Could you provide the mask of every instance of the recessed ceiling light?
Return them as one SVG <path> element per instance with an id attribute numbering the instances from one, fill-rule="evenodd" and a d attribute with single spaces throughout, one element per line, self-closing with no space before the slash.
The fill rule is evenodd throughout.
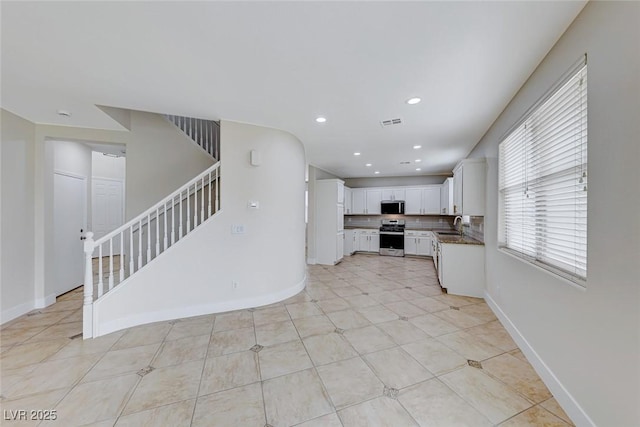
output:
<path id="1" fill-rule="evenodd" d="M 369 167 L 373 166 L 372 165 L 371 163 L 368 163 L 364 166 Z"/>
<path id="2" fill-rule="evenodd" d="M 416 159 L 415 162 L 417 163 L 421 162 L 421 159 Z"/>
<path id="3" fill-rule="evenodd" d="M 58 109 L 57 114 L 64 117 L 71 117 L 71 113 L 69 111 L 63 110 L 59 110 Z"/>
<path id="4" fill-rule="evenodd" d="M 317 121 L 315 122 L 322 123 L 326 122 L 327 119 L 324 117 L 317 117 L 315 120 Z"/>
<path id="5" fill-rule="evenodd" d="M 416 171 L 421 171 L 421 168 L 416 168 Z"/>
<path id="6" fill-rule="evenodd" d="M 415 145 L 414 144 L 413 149 L 419 149 L 423 146 L 419 145 Z"/>
<path id="7" fill-rule="evenodd" d="M 417 97 L 415 97 L 408 99 L 406 102 L 407 104 L 412 105 L 419 104 L 417 103 L 421 102 L 421 98 Z"/>
<path id="8" fill-rule="evenodd" d="M 353 152 L 354 156 L 359 156 L 362 154 L 359 152 L 354 152 L 354 154 Z"/>
<path id="9" fill-rule="evenodd" d="M 375 171 L 374 174 L 380 174 L 380 171 Z"/>

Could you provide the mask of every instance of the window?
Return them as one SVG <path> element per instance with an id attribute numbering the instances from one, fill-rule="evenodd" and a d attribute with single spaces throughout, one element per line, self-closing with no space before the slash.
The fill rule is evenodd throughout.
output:
<path id="1" fill-rule="evenodd" d="M 524 119 L 499 145 L 499 248 L 583 286 L 586 282 L 587 269 L 587 67 L 585 56 L 552 91 L 531 109 Z"/>

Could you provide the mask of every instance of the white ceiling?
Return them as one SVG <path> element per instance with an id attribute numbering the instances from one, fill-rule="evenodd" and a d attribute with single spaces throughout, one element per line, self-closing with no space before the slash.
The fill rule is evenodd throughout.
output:
<path id="1" fill-rule="evenodd" d="M 343 177 L 367 177 L 379 169 L 381 176 L 449 173 L 457 161 L 466 156 L 583 7 L 585 1 L 511 2 L 2 2 L 2 107 L 34 122 L 120 130 L 120 126 L 95 105 L 100 105 L 213 119 L 235 120 L 282 129 L 293 133 L 304 143 L 310 163 Z M 401 117 L 404 124 L 382 128 L 380 120 Z M 404 101 L 416 95 L 424 101 L 411 107 Z M 59 108 L 72 112 L 70 119 L 56 115 Z M 421 172 L 415 171 L 414 159 L 421 159 Z M 314 121 L 320 114 L 328 119 L 323 125 Z"/>

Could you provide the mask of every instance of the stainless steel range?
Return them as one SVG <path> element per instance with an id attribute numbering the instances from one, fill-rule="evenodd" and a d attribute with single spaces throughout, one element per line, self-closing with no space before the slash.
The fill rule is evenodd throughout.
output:
<path id="1" fill-rule="evenodd" d="M 380 228 L 380 255 L 393 256 L 404 256 L 404 236 L 405 220 L 386 220 L 386 219 L 382 221 L 382 225 Z"/>

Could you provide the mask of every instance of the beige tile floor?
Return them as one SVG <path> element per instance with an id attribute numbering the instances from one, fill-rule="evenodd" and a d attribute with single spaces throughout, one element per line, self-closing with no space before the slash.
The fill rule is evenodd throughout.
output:
<path id="1" fill-rule="evenodd" d="M 266 307 L 144 325 L 91 340 L 81 340 L 81 288 L 62 296 L 55 305 L 33 312 L 2 326 L 0 341 L 0 411 L 5 419 L 18 410 L 56 410 L 57 421 L 43 421 L 39 425 L 84 426 L 347 426 L 569 426 L 571 422 L 483 300 L 442 294 L 431 260 L 354 255 L 336 266 L 309 266 L 307 289 L 286 301 Z M 3 421 L 2 425 L 38 425 L 38 421 Z"/>

